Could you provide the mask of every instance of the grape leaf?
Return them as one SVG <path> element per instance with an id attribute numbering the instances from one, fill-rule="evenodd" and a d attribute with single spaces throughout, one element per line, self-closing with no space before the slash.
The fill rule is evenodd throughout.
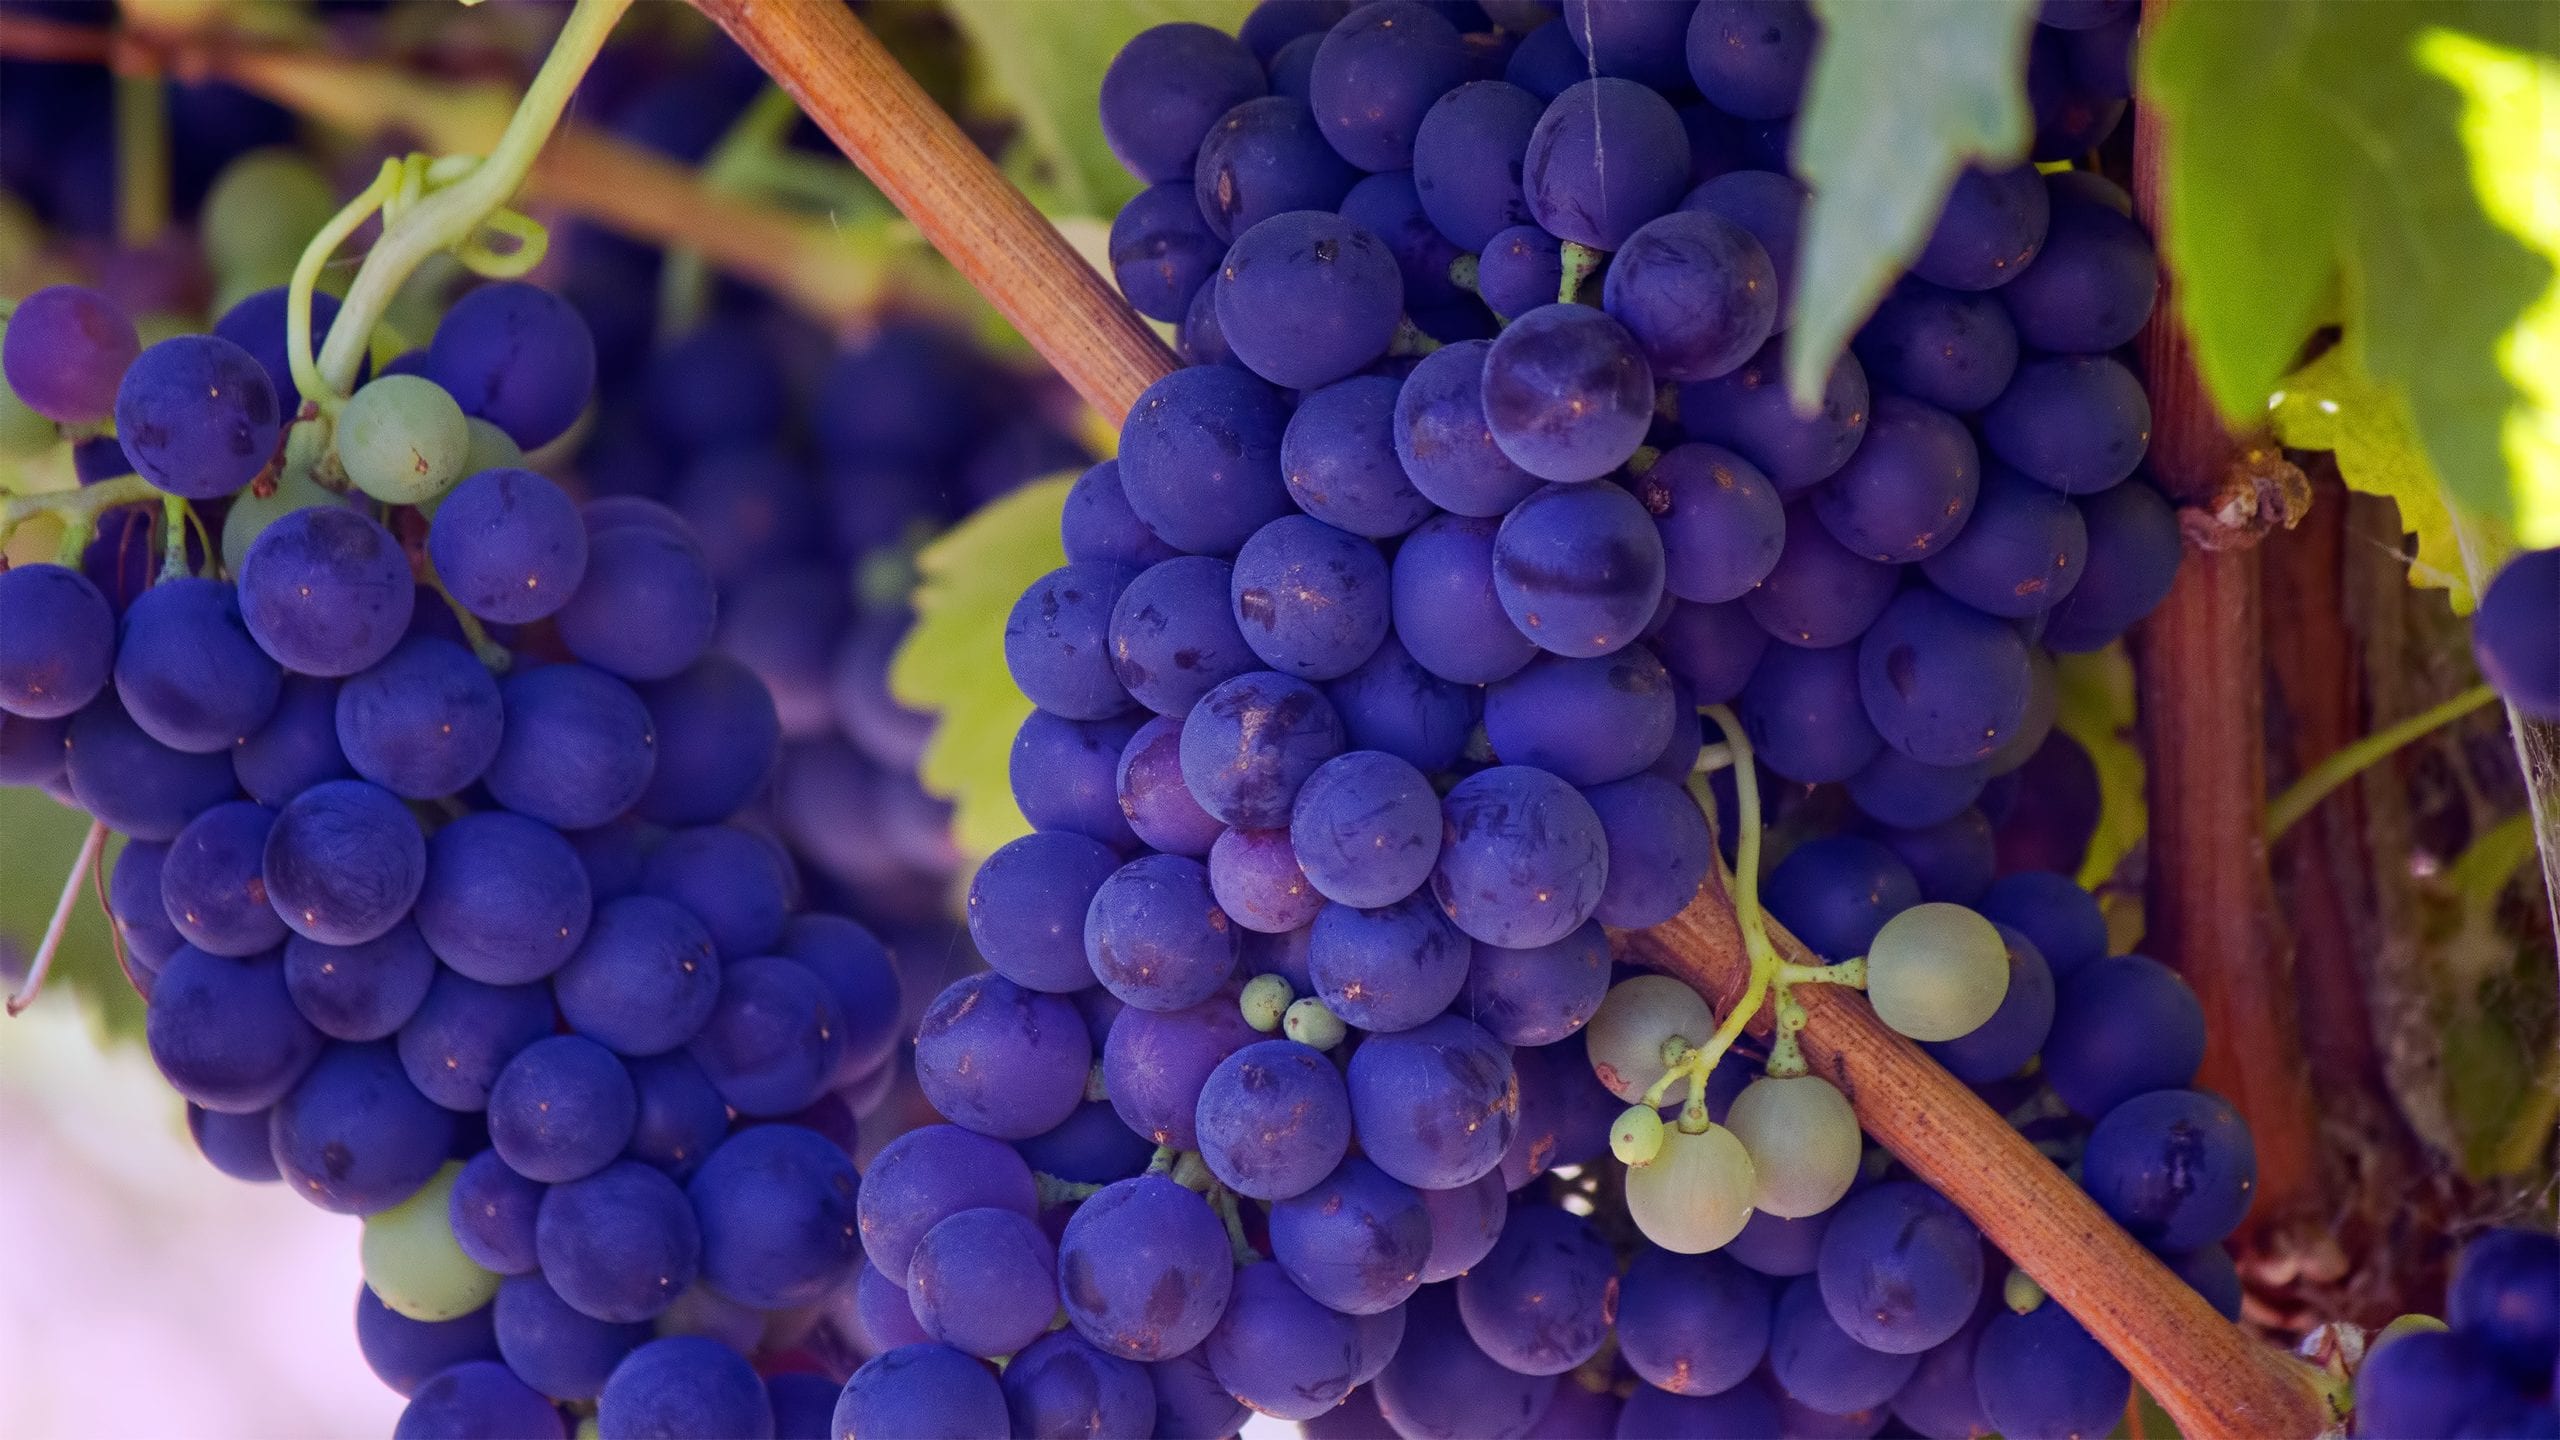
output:
<path id="1" fill-rule="evenodd" d="M 1957 174 L 1975 160 L 2002 167 L 2024 159 L 2034 131 L 2024 83 L 2027 46 L 2036 11 L 2034 0 L 1814 0 L 1824 29 L 1793 140 L 1795 164 L 1812 191 L 1798 265 L 1787 353 L 1788 390 L 1800 406 L 1816 405 L 1831 367 L 1891 284 L 1921 251 Z"/>
<path id="2" fill-rule="evenodd" d="M 2098 821 L 2077 881 L 2085 888 L 2095 889 L 2112 877 L 2120 862 L 2140 844 L 2148 826 L 2144 761 L 2132 738 L 2136 721 L 2135 679 L 2129 659 L 2119 643 L 2093 653 L 2055 655 L 2058 701 L 2056 727 L 2087 750 L 2097 773 L 2100 804 Z"/>
<path id="3" fill-rule="evenodd" d="M 0 789 L 0 948 L 15 952 L 7 969 L 9 989 L 40 941 L 89 823 L 87 816 L 63 806 L 33 788 Z M 80 1004 L 109 1037 L 138 1040 L 142 1034 L 143 1004 L 120 970 L 102 910 L 85 879 L 40 1005 Z M 119 840 L 101 856 L 102 874 L 111 872 Z"/>
<path id="4" fill-rule="evenodd" d="M 917 558 L 916 620 L 893 658 L 889 678 L 892 696 L 911 708 L 937 713 L 937 723 L 918 770 L 925 790 L 954 803 L 953 839 L 965 854 L 980 858 L 1030 829 L 1011 796 L 1009 762 L 1013 737 L 1033 707 L 1013 684 L 1003 656 L 1002 637 L 1011 607 L 1033 580 L 1066 562 L 1059 524 L 1071 475 L 1031 484 L 977 511 L 924 549 Z"/>
<path id="5" fill-rule="evenodd" d="M 1039 170 L 1031 189 L 1049 211 L 1110 218 L 1140 188 L 1105 144 L 1099 122 L 1100 83 L 1111 60 L 1132 35 L 1159 24 L 1189 20 L 1233 33 L 1252 8 L 1251 0 L 1087 0 L 1074 4 L 1027 4 L 1017 0 L 945 0 L 945 5 L 986 67 L 985 81 L 1005 98 L 1021 120 L 1023 141 Z"/>
<path id="6" fill-rule="evenodd" d="M 2403 528 L 2418 539 L 2408 576 L 2413 585 L 2445 590 L 2455 614 L 2469 614 L 2476 596 L 2463 551 L 2456 516 L 2448 507 L 2444 488 L 2415 437 L 2405 398 L 2363 373 L 2349 346 L 2342 343 L 2286 378 L 2269 412 L 2275 436 L 2290 448 L 2334 451 L 2341 477 L 2353 489 L 2395 501 Z"/>
<path id="7" fill-rule="evenodd" d="M 2560 300 L 2553 290 L 2560 230 L 2544 117 L 2560 102 L 2560 17 L 2548 7 L 2483 0 L 2264 0 L 2256 3 L 2170 6 L 2141 52 L 2142 97 L 2162 123 L 2162 239 L 2202 377 L 2219 407 L 2236 422 L 2253 423 L 2332 298 L 2372 380 L 2404 399 L 2410 431 L 2459 509 L 2516 524 L 2527 543 L 2560 542 Z"/>

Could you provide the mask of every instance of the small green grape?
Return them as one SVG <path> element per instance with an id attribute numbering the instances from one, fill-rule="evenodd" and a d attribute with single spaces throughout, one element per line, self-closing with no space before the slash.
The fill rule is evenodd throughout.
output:
<path id="1" fill-rule="evenodd" d="M 468 474 L 472 437 L 468 421 L 453 398 L 434 382 L 411 374 L 379 377 L 358 390 L 342 410 L 335 429 L 336 452 L 348 479 L 367 494 L 391 504 L 416 505 L 443 495 Z"/>
<path id="2" fill-rule="evenodd" d="M 1648 1165 L 1657 1157 L 1664 1142 L 1665 1126 L 1655 1108 L 1639 1104 L 1623 1112 L 1612 1128 L 1610 1139 L 1612 1152 L 1620 1162 L 1632 1167 Z"/>
<path id="3" fill-rule="evenodd" d="M 1682 982 L 1660 975 L 1638 975 L 1613 986 L 1584 1030 L 1586 1053 L 1598 1079 L 1618 1099 L 1634 1104 L 1665 1074 L 1677 1053 L 1704 1043 L 1716 1030 L 1716 1019 L 1704 1000 Z"/>
<path id="4" fill-rule="evenodd" d="M 1626 1171 L 1625 1199 L 1630 1217 L 1652 1243 L 1679 1254 L 1700 1254 L 1719 1249 L 1733 1239 L 1751 1215 L 1756 1180 L 1752 1157 L 1730 1130 L 1711 1124 L 1697 1134 L 1682 1128 L 1666 1129 L 1661 1150 L 1652 1163 Z"/>
<path id="5" fill-rule="evenodd" d="M 311 236 L 326 224 L 339 206 L 329 181 L 314 165 L 289 149 L 271 147 L 249 151 L 230 162 L 214 180 L 202 207 L 200 228 L 208 264 L 229 290 L 236 281 L 254 289 L 285 283 Z"/>
<path id="6" fill-rule="evenodd" d="M 1979 1027 L 1997 1011 L 2008 990 L 2009 968 L 2005 942 L 1990 921 L 1960 906 L 1936 901 L 1909 908 L 1886 922 L 1868 949 L 1867 991 L 1878 1017 L 1900 1034 L 1925 1042 L 1953 1040 Z"/>
<path id="7" fill-rule="evenodd" d="M 1752 1157 L 1755 1170 L 1754 1208 L 1785 1218 L 1801 1218 L 1826 1211 L 1845 1195 L 1858 1174 L 1864 1142 L 1855 1114 L 1838 1089 L 1819 1076 L 1761 1077 L 1744 1088 L 1728 1109 L 1726 1123 Z"/>
<path id="8" fill-rule="evenodd" d="M 465 477 L 493 468 L 522 468 L 526 454 L 503 429 L 488 421 L 473 416 L 468 420 L 469 446 L 463 469 Z"/>
<path id="9" fill-rule="evenodd" d="M 293 511 L 314 506 L 345 503 L 347 498 L 319 484 L 305 471 L 290 469 L 283 471 L 273 491 L 265 496 L 256 495 L 254 487 L 238 492 L 225 516 L 220 541 L 225 570 L 237 576 L 251 544 L 272 522 Z"/>
<path id="10" fill-rule="evenodd" d="M 2047 1296 L 2041 1285 L 2022 1268 L 2012 1268 L 2003 1282 L 2002 1301 L 2007 1308 L 2019 1315 L 2028 1315 L 2045 1303 Z"/>
<path id="11" fill-rule="evenodd" d="M 1278 1030 L 1294 999 L 1294 992 L 1288 979 L 1275 974 L 1264 974 L 1255 977 L 1244 986 L 1240 998 L 1242 1016 L 1253 1030 L 1267 1034 Z"/>
<path id="12" fill-rule="evenodd" d="M 401 1204 L 366 1217 L 360 1248 L 366 1284 L 388 1308 L 409 1318 L 429 1322 L 457 1319 L 492 1301 L 499 1286 L 499 1277 L 473 1263 L 461 1250 L 452 1233 L 449 1214 L 451 1195 L 462 1166 L 450 1161 L 422 1189 Z"/>
<path id="13" fill-rule="evenodd" d="M 1290 1004 L 1283 1016 L 1282 1029 L 1286 1037 L 1320 1051 L 1329 1051 L 1341 1043 L 1347 1034 L 1347 1027 L 1321 1000 L 1311 996 L 1299 999 Z"/>

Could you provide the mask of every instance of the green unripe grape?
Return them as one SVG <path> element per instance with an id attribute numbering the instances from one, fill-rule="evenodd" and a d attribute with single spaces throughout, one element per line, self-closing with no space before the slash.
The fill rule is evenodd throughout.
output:
<path id="1" fill-rule="evenodd" d="M 1610 1138 L 1612 1153 L 1622 1163 L 1632 1167 L 1648 1165 L 1656 1159 L 1663 1145 L 1666 1128 L 1655 1108 L 1639 1104 L 1623 1112 L 1612 1128 Z"/>
<path id="2" fill-rule="evenodd" d="M 2005 997 L 2010 974 L 2005 943 L 1990 921 L 1960 906 L 1936 901 L 1915 906 L 1893 917 L 1880 930 L 1867 955 L 1867 991 L 1878 1017 L 1900 1034 L 1925 1042 L 1954 1040 L 1988 1021 Z"/>
<path id="3" fill-rule="evenodd" d="M 1588 1058 L 1599 1081 L 1623 1102 L 1636 1103 L 1667 1070 L 1676 1051 L 1701 1045 L 1716 1031 L 1716 1019 L 1704 1001 L 1686 985 L 1663 975 L 1640 975 L 1614 985 L 1584 1030 Z"/>
<path id="4" fill-rule="evenodd" d="M 412 374 L 380 377 L 357 390 L 344 407 L 335 427 L 336 453 L 348 479 L 369 496 L 397 505 L 417 505 L 443 495 L 467 475 L 473 436 L 467 419 L 453 398 L 434 382 Z"/>
<path id="5" fill-rule="evenodd" d="M 1285 977 L 1263 973 L 1244 985 L 1240 998 L 1240 1008 L 1246 1023 L 1258 1032 L 1268 1034 L 1278 1030 L 1295 997 L 1292 986 Z"/>
<path id="6" fill-rule="evenodd" d="M 504 430 L 489 421 L 474 417 L 467 420 L 469 443 L 463 471 L 465 477 L 493 468 L 522 468 L 525 461 L 525 453 Z"/>
<path id="7" fill-rule="evenodd" d="M 2046 1302 L 2047 1296 L 2041 1285 L 2023 1269 L 2013 1268 L 2003 1282 L 2002 1303 L 2013 1312 L 2020 1315 L 2030 1314 Z"/>
<path id="8" fill-rule="evenodd" d="M 290 468 L 282 472 L 273 492 L 265 496 L 256 495 L 253 487 L 239 491 L 225 516 L 220 541 L 225 570 L 237 576 L 249 547 L 270 523 L 293 511 L 314 506 L 345 503 L 345 497 L 317 483 L 307 472 Z"/>
<path id="9" fill-rule="evenodd" d="M 1344 1022 L 1315 997 L 1305 997 L 1290 1003 L 1282 1018 L 1282 1031 L 1287 1038 L 1320 1051 L 1329 1051 L 1341 1043 L 1348 1032 Z"/>
<path id="10" fill-rule="evenodd" d="M 1800 1218 L 1820 1213 L 1841 1200 L 1857 1177 L 1863 1150 L 1862 1135 L 1853 1111 L 1837 1088 L 1816 1075 L 1763 1077 L 1746 1086 L 1727 1111 L 1726 1124 L 1752 1157 L 1756 1178 L 1753 1207 L 1784 1218 Z"/>
<path id="11" fill-rule="evenodd" d="M 1677 1127 L 1665 1131 L 1660 1152 L 1651 1163 L 1626 1171 L 1625 1203 L 1632 1219 L 1651 1242 L 1676 1253 L 1699 1254 L 1719 1249 L 1732 1240 L 1752 1213 L 1751 1198 L 1756 1185 L 1752 1157 L 1731 1131 L 1712 1124 L 1698 1134 Z"/>
<path id="12" fill-rule="evenodd" d="M 222 170 L 208 191 L 201 213 L 200 229 L 209 266 L 229 290 L 233 281 L 254 281 L 249 290 L 285 283 L 311 237 L 327 223 L 339 206 L 330 184 L 319 170 L 292 150 L 264 147 L 241 155 Z"/>
<path id="13" fill-rule="evenodd" d="M 449 1213 L 451 1195 L 462 1166 L 450 1161 L 417 1193 L 397 1206 L 365 1218 L 360 1252 L 366 1284 L 387 1307 L 409 1318 L 432 1323 L 461 1317 L 491 1302 L 499 1286 L 499 1277 L 473 1263 L 461 1250 L 452 1233 Z"/>

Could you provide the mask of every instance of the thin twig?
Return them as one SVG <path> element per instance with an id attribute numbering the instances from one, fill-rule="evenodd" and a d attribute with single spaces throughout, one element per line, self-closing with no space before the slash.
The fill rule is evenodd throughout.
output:
<path id="1" fill-rule="evenodd" d="M 95 865 L 107 832 L 105 822 L 93 820 L 62 888 L 46 930 L 22 982 L 6 1002 L 6 1012 L 13 1017 L 24 1012 L 35 1001 L 53 965 L 79 895 L 81 881 Z"/>
<path id="2" fill-rule="evenodd" d="M 2491 687 L 2483 683 L 2427 710 L 2371 734 L 2328 757 L 2285 790 L 2269 807 L 2265 832 L 2270 845 L 2339 787 L 2406 745 L 2496 702 L 2498 697 Z"/>

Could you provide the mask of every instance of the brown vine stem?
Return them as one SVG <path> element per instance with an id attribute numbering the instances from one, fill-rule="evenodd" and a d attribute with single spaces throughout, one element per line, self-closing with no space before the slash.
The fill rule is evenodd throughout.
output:
<path id="1" fill-rule="evenodd" d="M 1862 997 L 1812 985 L 1802 1043 L 1808 1058 L 1850 1098 L 1868 1132 L 1972 1215 L 1988 1235 L 2091 1328 L 2193 1437 L 2313 1436 L 2326 1425 L 2320 1403 L 2283 1357 L 2249 1340 L 2124 1234 L 2078 1188 L 1966 1088 L 1876 1019 Z M 1114 418 L 1173 362 L 1162 346 L 901 71 L 845 8 L 838 5 L 694 0 L 772 73 L 1095 407 Z M 1746 987 L 1751 969 L 1730 901 L 1712 882 L 1682 915 L 1654 930 L 1622 936 L 1630 952 L 1729 1007 Z M 1799 964 L 1821 962 L 1781 931 L 1782 954 Z"/>
<path id="2" fill-rule="evenodd" d="M 2170 595 L 2133 636 L 2150 814 L 2146 947 L 2186 976 L 2202 1003 L 2209 1038 L 2199 1081 L 2239 1107 L 2257 1144 L 2260 1184 L 2252 1225 L 2298 1215 L 2320 1203 L 2319 1126 L 2301 1045 L 2290 939 L 2277 913 L 2264 830 L 2266 807 L 2263 614 L 2260 555 L 2253 544 L 2214 549 L 2191 544 Z M 2212 509 L 2229 496 L 2235 474 L 2265 468 L 2266 451 L 2254 455 L 2224 428 L 2195 368 L 2189 336 L 2177 319 L 2173 277 L 2164 271 L 2162 294 L 2138 343 L 2155 424 L 2146 465 L 2179 505 Z M 2158 234 L 2163 191 L 2160 117 L 2148 106 L 2138 108 L 2133 164 L 2137 214 Z M 2329 623 L 2334 617 L 2294 616 L 2291 625 Z"/>
<path id="3" fill-rule="evenodd" d="M 846 5 L 799 0 L 693 0 L 789 92 L 847 155 L 1090 405 L 1116 426 L 1147 386 L 1177 367 L 1173 354 L 902 68 Z"/>
<path id="4" fill-rule="evenodd" d="M 2122 1231 L 2051 1161 L 1910 1041 L 1884 1026 L 1862 995 L 1842 987 L 1815 985 L 1796 990 L 1808 1015 L 1800 1041 L 1811 1072 L 1831 1081 L 1850 1101 L 1864 1129 L 1918 1175 L 1974 1218 L 1988 1236 L 2130 1369 L 2190 1438 L 2311 1436 L 2327 1427 L 2326 1411 L 2289 1360 L 2221 1319 L 2198 1295 Z M 1630 957 L 1689 983 L 1721 1011 L 1740 1000 L 1750 971 L 1738 922 L 1720 883 L 1712 877 L 1687 910 L 1662 926 L 1618 936 Z M 1822 962 L 1772 920 L 1770 930 L 1783 958 L 1802 965 Z M 1765 1011 L 1749 1027 L 1764 1036 L 1772 1023 Z"/>
<path id="5" fill-rule="evenodd" d="M 856 324 L 874 308 L 883 288 L 885 255 L 860 249 L 860 231 L 843 230 L 703 185 L 686 166 L 570 120 L 557 128 L 528 178 L 527 193 L 643 241 L 700 251 L 723 269 L 761 285 L 835 330 Z M 515 105 L 507 85 L 458 86 L 426 79 L 400 67 L 310 50 L 209 36 L 139 36 L 0 12 L 0 56 L 107 64 L 125 72 L 221 78 L 337 129 L 368 138 L 399 132 L 440 153 L 484 154 L 496 143 Z"/>

